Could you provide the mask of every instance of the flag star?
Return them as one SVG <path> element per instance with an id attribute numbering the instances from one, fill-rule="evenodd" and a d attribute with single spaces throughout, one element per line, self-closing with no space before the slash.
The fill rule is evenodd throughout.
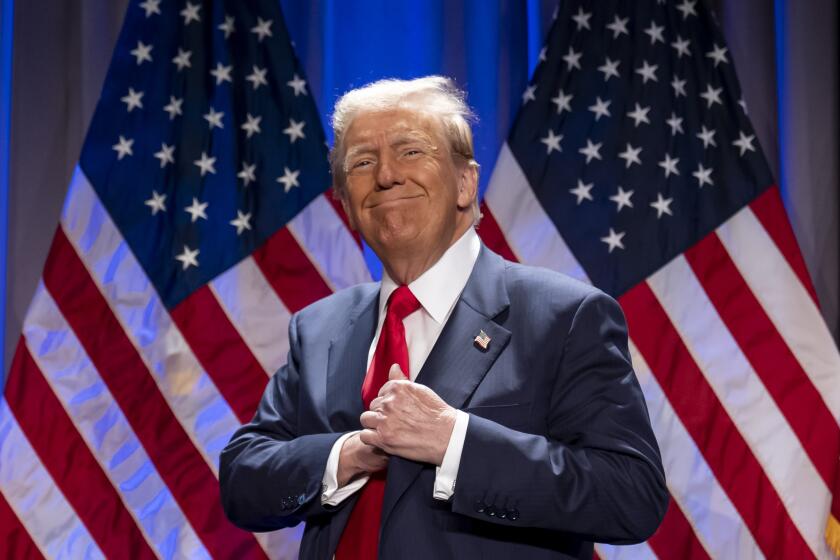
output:
<path id="1" fill-rule="evenodd" d="M 617 212 L 619 212 L 626 206 L 633 209 L 631 198 L 634 193 L 634 190 L 625 191 L 620 185 L 616 194 L 608 198 L 617 204 Z"/>
<path id="2" fill-rule="evenodd" d="M 648 124 L 650 124 L 650 121 L 647 115 L 650 110 L 649 106 L 643 108 L 636 102 L 634 111 L 628 112 L 627 116 L 634 120 L 634 126 L 638 127 L 641 122 Z"/>
<path id="3" fill-rule="evenodd" d="M 644 33 L 650 36 L 651 40 L 651 45 L 655 44 L 657 41 L 665 43 L 663 35 L 664 26 L 657 26 L 653 20 L 648 28 L 644 29 Z"/>
<path id="4" fill-rule="evenodd" d="M 530 85 L 525 90 L 522 95 L 522 103 L 525 104 L 529 101 L 535 101 L 535 91 L 538 87 L 535 85 Z"/>
<path id="5" fill-rule="evenodd" d="M 613 76 L 619 78 L 621 77 L 618 71 L 618 67 L 621 62 L 617 60 L 613 61 L 607 56 L 605 63 L 596 69 L 604 74 L 604 80 L 607 81 Z"/>
<path id="6" fill-rule="evenodd" d="M 673 136 L 679 133 L 684 133 L 682 126 L 683 118 L 677 116 L 673 111 L 670 118 L 665 121 L 671 129 L 671 135 Z"/>
<path id="7" fill-rule="evenodd" d="M 182 115 L 182 108 L 183 98 L 176 98 L 171 95 L 169 104 L 164 107 L 164 111 L 166 111 L 169 115 L 170 120 L 174 119 L 176 115 Z"/>
<path id="8" fill-rule="evenodd" d="M 199 11 L 201 7 L 200 5 L 187 2 L 185 8 L 180 11 L 180 15 L 184 18 L 184 26 L 189 25 L 191 21 L 201 22 L 200 18 Z"/>
<path id="9" fill-rule="evenodd" d="M 245 214 L 238 210 L 237 211 L 237 218 L 229 222 L 232 226 L 236 227 L 237 235 L 241 235 L 244 230 L 251 230 L 250 220 L 251 218 L 251 213 Z"/>
<path id="10" fill-rule="evenodd" d="M 242 165 L 242 170 L 236 176 L 244 182 L 244 186 L 248 186 L 252 182 L 256 181 L 255 171 L 256 169 L 256 165 L 243 162 Z"/>
<path id="11" fill-rule="evenodd" d="M 574 188 L 569 190 L 570 193 L 576 196 L 577 200 L 575 204 L 580 205 L 584 199 L 592 201 L 594 200 L 591 191 L 593 187 L 593 183 L 584 184 L 582 180 L 578 179 L 577 186 Z"/>
<path id="12" fill-rule="evenodd" d="M 644 85 L 650 80 L 657 82 L 658 80 L 655 73 L 658 68 L 658 65 L 650 65 L 647 61 L 643 61 L 643 66 L 635 70 L 635 74 L 636 73 L 642 76 Z"/>
<path id="13" fill-rule="evenodd" d="M 211 107 L 208 113 L 202 116 L 208 123 L 211 130 L 215 127 L 222 129 L 223 128 L 222 117 L 224 116 L 224 112 L 217 112 Z"/>
<path id="14" fill-rule="evenodd" d="M 600 97 L 596 97 L 596 103 L 588 108 L 591 112 L 595 113 L 595 120 L 597 121 L 603 116 L 610 117 L 611 115 L 608 108 L 611 103 L 611 100 L 602 101 Z"/>
<path id="15" fill-rule="evenodd" d="M 150 207 L 153 216 L 157 214 L 159 211 L 166 212 L 165 200 L 167 196 L 166 194 L 160 195 L 157 191 L 153 191 L 152 196 L 153 197 L 143 202 L 144 204 Z"/>
<path id="16" fill-rule="evenodd" d="M 698 170 L 691 174 L 697 179 L 699 188 L 702 188 L 705 183 L 712 185 L 714 184 L 710 176 L 713 170 L 712 168 L 704 168 L 701 162 L 698 166 Z"/>
<path id="17" fill-rule="evenodd" d="M 246 130 L 246 138 L 251 138 L 253 135 L 261 132 L 260 124 L 262 117 L 258 116 L 254 117 L 249 113 L 247 113 L 246 118 L 246 122 L 241 125 L 241 129 Z"/>
<path id="18" fill-rule="evenodd" d="M 136 58 L 136 64 L 141 65 L 145 61 L 152 62 L 151 52 L 153 47 L 150 45 L 146 45 L 140 41 L 138 41 L 137 46 L 129 52 Z"/>
<path id="19" fill-rule="evenodd" d="M 687 96 L 685 88 L 686 84 L 686 80 L 680 80 L 676 75 L 670 84 L 674 90 L 675 97 L 683 96 Z"/>
<path id="20" fill-rule="evenodd" d="M 123 96 L 121 99 L 122 102 L 126 103 L 127 111 L 130 112 L 136 108 L 143 109 L 142 98 L 145 92 L 136 92 L 133 88 L 129 88 L 127 95 Z"/>
<path id="21" fill-rule="evenodd" d="M 145 17 L 148 18 L 153 14 L 161 14 L 159 6 L 161 0 L 145 0 L 138 5 L 145 11 Z"/>
<path id="22" fill-rule="evenodd" d="M 547 47 L 543 46 L 540 51 L 538 57 L 541 62 L 545 62 L 547 59 Z"/>
<path id="23" fill-rule="evenodd" d="M 284 175 L 276 179 L 277 182 L 284 185 L 284 192 L 287 193 L 294 187 L 299 187 L 298 177 L 300 173 L 300 170 L 292 171 L 287 167 L 284 166 Z"/>
<path id="24" fill-rule="evenodd" d="M 733 141 L 733 145 L 734 145 L 740 149 L 740 156 L 742 156 L 748 151 L 755 151 L 755 148 L 752 143 L 755 139 L 755 135 L 751 135 L 747 136 L 743 131 L 740 131 L 738 140 Z"/>
<path id="25" fill-rule="evenodd" d="M 294 91 L 295 97 L 296 97 L 300 94 L 307 95 L 306 86 L 306 81 L 301 78 L 295 73 L 292 80 L 287 82 L 287 86 L 291 87 Z"/>
<path id="26" fill-rule="evenodd" d="M 673 215 L 670 206 L 673 201 L 673 198 L 664 198 L 661 193 L 657 193 L 657 200 L 649 205 L 657 210 L 657 219 L 661 218 L 663 214 Z"/>
<path id="27" fill-rule="evenodd" d="M 195 165 L 200 168 L 200 173 L 202 177 L 207 173 L 215 174 L 216 172 L 214 165 L 215 165 L 216 158 L 207 156 L 206 152 L 202 152 L 200 160 L 194 160 Z"/>
<path id="28" fill-rule="evenodd" d="M 577 30 L 579 31 L 583 28 L 590 29 L 589 20 L 593 14 L 591 12 L 589 13 L 584 12 L 582 7 L 579 7 L 577 14 L 573 15 L 572 18 L 575 22 L 577 26 Z"/>
<path id="29" fill-rule="evenodd" d="M 209 72 L 214 76 L 216 80 L 216 85 L 219 85 L 225 81 L 232 82 L 232 79 L 230 74 L 232 70 L 232 65 L 225 66 L 219 61 L 214 69 Z"/>
<path id="30" fill-rule="evenodd" d="M 176 64 L 178 71 L 182 70 L 186 67 L 191 67 L 190 59 L 192 52 L 188 50 L 184 50 L 179 47 L 178 53 L 172 60 L 173 63 Z"/>
<path id="31" fill-rule="evenodd" d="M 727 47 L 715 45 L 713 50 L 707 53 L 706 52 L 706 57 L 714 60 L 714 66 L 717 67 L 721 63 L 728 63 L 726 55 Z"/>
<path id="32" fill-rule="evenodd" d="M 293 119 L 290 119 L 290 123 L 288 127 L 282 131 L 283 133 L 288 135 L 291 143 L 293 144 L 298 138 L 303 139 L 305 138 L 305 134 L 303 132 L 303 127 L 305 126 L 305 122 L 303 121 L 298 122 Z"/>
<path id="33" fill-rule="evenodd" d="M 722 104 L 720 96 L 724 88 L 714 88 L 708 83 L 706 91 L 700 94 L 700 97 L 704 98 L 708 102 L 707 108 L 709 108 L 715 103 Z"/>
<path id="34" fill-rule="evenodd" d="M 200 251 L 198 249 L 194 250 L 188 249 L 190 248 L 185 244 L 183 252 L 174 258 L 182 263 L 182 270 L 187 270 L 191 266 L 199 267 L 197 257 Z"/>
<path id="35" fill-rule="evenodd" d="M 602 158 L 600 150 L 603 144 L 602 141 L 596 144 L 592 143 L 590 139 L 587 139 L 587 143 L 586 147 L 579 149 L 579 153 L 580 153 L 586 156 L 586 163 L 588 164 L 592 159 L 596 159 L 601 160 Z"/>
<path id="36" fill-rule="evenodd" d="M 127 139 L 120 134 L 118 143 L 111 147 L 118 153 L 118 160 L 122 160 L 126 155 L 131 156 L 133 155 L 133 150 L 132 148 L 134 141 L 133 139 Z"/>
<path id="37" fill-rule="evenodd" d="M 267 69 L 261 69 L 254 64 L 252 73 L 247 76 L 246 80 L 252 83 L 254 90 L 257 90 L 260 85 L 268 85 L 266 77 Z"/>
<path id="38" fill-rule="evenodd" d="M 667 153 L 664 160 L 658 162 L 658 165 L 663 168 L 665 174 L 665 178 L 668 178 L 671 174 L 678 175 L 680 174 L 676 166 L 680 158 L 673 158 Z"/>
<path id="39" fill-rule="evenodd" d="M 258 41 L 261 42 L 266 36 L 271 37 L 272 35 L 270 28 L 272 24 L 272 20 L 264 20 L 258 17 L 257 19 L 258 21 L 257 25 L 251 29 L 251 32 L 258 36 Z"/>
<path id="40" fill-rule="evenodd" d="M 226 15 L 224 23 L 220 24 L 217 28 L 224 32 L 225 39 L 228 39 L 231 34 L 235 31 L 234 20 L 233 16 Z"/>
<path id="41" fill-rule="evenodd" d="M 637 148 L 633 148 L 631 144 L 627 143 L 627 147 L 625 151 L 618 154 L 618 157 L 625 159 L 626 163 L 626 168 L 628 168 L 634 163 L 641 165 L 641 161 L 639 155 L 642 150 L 642 147 Z"/>
<path id="42" fill-rule="evenodd" d="M 629 35 L 627 25 L 629 18 L 620 18 L 615 14 L 613 22 L 607 25 L 606 27 L 613 32 L 613 39 L 617 38 L 620 34 L 624 33 Z"/>
<path id="43" fill-rule="evenodd" d="M 562 152 L 560 145 L 563 135 L 555 135 L 553 131 L 550 128 L 548 131 L 548 135 L 540 140 L 544 144 L 546 145 L 546 153 L 547 155 L 554 151 Z"/>
<path id="44" fill-rule="evenodd" d="M 566 63 L 569 71 L 573 68 L 581 69 L 580 60 L 583 52 L 575 52 L 571 45 L 567 54 L 562 57 L 562 58 Z"/>
<path id="45" fill-rule="evenodd" d="M 714 136 L 716 132 L 714 129 L 707 129 L 703 124 L 701 132 L 696 134 L 696 136 L 703 141 L 704 149 L 708 148 L 710 144 L 716 147 L 717 145 Z"/>
<path id="46" fill-rule="evenodd" d="M 738 100 L 738 103 L 741 107 L 744 113 L 747 114 L 747 105 L 744 99 L 742 98 Z"/>
<path id="47" fill-rule="evenodd" d="M 557 114 L 561 114 L 563 110 L 571 111 L 570 101 L 573 99 L 573 95 L 569 94 L 565 94 L 561 88 L 558 92 L 557 97 L 550 99 L 557 107 Z"/>
<path id="48" fill-rule="evenodd" d="M 200 218 L 207 220 L 207 216 L 205 211 L 209 203 L 206 202 L 200 203 L 197 198 L 193 197 L 192 202 L 190 206 L 185 207 L 185 212 L 191 215 L 191 221 L 193 224 L 195 222 Z"/>
<path id="49" fill-rule="evenodd" d="M 677 35 L 677 40 L 670 44 L 677 52 L 678 59 L 684 55 L 690 57 L 690 51 L 689 47 L 690 43 L 688 39 L 684 39 L 679 35 Z"/>
<path id="50" fill-rule="evenodd" d="M 697 15 L 695 8 L 696 0 L 683 0 L 683 2 L 677 6 L 677 10 L 681 12 L 683 20 L 687 19 L 689 15 Z"/>
<path id="51" fill-rule="evenodd" d="M 605 243 L 609 246 L 609 254 L 616 248 L 625 249 L 622 240 L 626 232 L 615 232 L 613 228 L 609 228 L 609 235 L 601 238 L 601 241 Z"/>
<path id="52" fill-rule="evenodd" d="M 174 163 L 174 151 L 175 147 L 162 142 L 161 150 L 155 153 L 154 157 L 160 160 L 160 167 L 163 168 L 169 163 Z"/>

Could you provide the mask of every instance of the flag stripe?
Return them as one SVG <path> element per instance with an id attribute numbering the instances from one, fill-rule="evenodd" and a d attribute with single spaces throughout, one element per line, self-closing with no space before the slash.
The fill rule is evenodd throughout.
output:
<path id="1" fill-rule="evenodd" d="M 209 557 L 131 428 L 128 422 L 48 292 L 40 285 L 34 296 L 25 321 L 23 334 L 31 357 L 71 419 L 90 450 L 132 514 L 135 522 L 140 524 L 151 543 L 161 557 L 205 558 Z"/>
<path id="2" fill-rule="evenodd" d="M 486 245 L 504 258 L 516 262 L 520 262 L 509 245 L 493 214 L 484 202 L 481 206 L 480 210 L 482 217 L 481 221 L 478 226 L 477 231 L 485 245 Z"/>
<path id="3" fill-rule="evenodd" d="M 313 302 L 332 293 L 331 289 L 287 228 L 281 228 L 265 244 L 253 253 L 253 258 L 287 309 L 293 313 Z"/>
<path id="4" fill-rule="evenodd" d="M 26 347 L 22 336 L 15 353 L 5 391 L 6 400 L 19 425 L 58 487 L 106 556 L 117 557 L 129 549 L 139 558 L 155 558 L 155 555 L 116 491 L 76 430 L 71 420 L 49 387 Z"/>
<path id="5" fill-rule="evenodd" d="M 697 538 L 713 558 L 753 558 L 762 556 L 752 535 L 727 495 L 721 487 L 704 458 L 669 402 L 636 345 L 630 340 L 630 350 L 635 371 L 649 407 L 650 417 L 662 454 L 662 460 L 670 493 L 673 501 L 677 502 L 693 529 Z"/>
<path id="6" fill-rule="evenodd" d="M 231 525 L 219 508 L 219 488 L 213 473 L 196 452 L 189 437 L 171 412 L 148 370 L 76 254 L 63 231 L 58 229 L 44 272 L 44 283 L 88 354 L 166 483 L 209 552 L 215 556 L 262 557 L 262 553 L 253 537 Z"/>
<path id="7" fill-rule="evenodd" d="M 680 256 L 649 278 L 647 282 L 687 351 L 728 416 L 733 421 L 767 478 L 771 482 L 787 511 L 775 511 L 765 507 L 764 517 L 779 515 L 789 516 L 813 551 L 819 549 L 824 519 L 820 505 L 827 505 L 828 491 L 786 420 L 715 311 L 702 286 L 684 257 Z"/>
<path id="8" fill-rule="evenodd" d="M 633 545 L 625 545 L 617 546 L 595 543 L 595 550 L 594 559 L 601 558 L 605 560 L 622 560 L 626 559 L 633 560 L 657 560 L 658 557 L 646 542 Z"/>
<path id="9" fill-rule="evenodd" d="M 696 276 L 703 279 L 703 288 L 720 317 L 784 415 L 827 487 L 831 485 L 840 445 L 840 429 L 820 396 L 757 300 L 746 284 L 717 236 L 709 235 L 684 254 Z"/>
<path id="10" fill-rule="evenodd" d="M 620 300 L 627 316 L 631 337 L 653 372 L 664 392 L 728 494 L 765 554 L 793 558 L 806 558 L 814 555 L 786 513 L 780 498 L 732 421 L 708 384 L 647 283 L 643 282 L 637 285 L 623 295 Z"/>
<path id="11" fill-rule="evenodd" d="M 758 220 L 762 225 L 797 277 L 802 286 L 807 290 L 815 305 L 819 306 L 819 301 L 804 260 L 786 212 L 777 185 L 766 190 L 749 205 Z"/>
<path id="12" fill-rule="evenodd" d="M 694 531 L 677 503 L 671 500 L 664 518 L 656 533 L 646 542 L 660 558 L 679 558 L 685 560 L 694 560 L 709 559 L 710 557 L 699 541 Z"/>
<path id="13" fill-rule="evenodd" d="M 840 378 L 837 374 L 840 369 L 840 355 L 820 313 L 811 296 L 788 265 L 786 260 L 749 207 L 745 207 L 729 220 L 718 228 L 718 235 L 740 274 L 804 370 L 828 407 L 835 419 L 840 418 Z"/>
<path id="14" fill-rule="evenodd" d="M 268 379 L 267 375 L 249 348 L 242 339 L 208 285 L 204 285 L 170 311 L 171 317 L 190 346 L 194 354 L 241 422 L 247 422 L 253 416 Z"/>
<path id="15" fill-rule="evenodd" d="M 344 224 L 351 236 L 357 244 L 358 249 L 362 249 L 362 240 L 360 234 L 356 231 L 353 230 L 348 217 L 341 203 L 333 194 L 334 190 L 330 189 L 321 196 L 332 206 L 339 217 Z"/>
<path id="16" fill-rule="evenodd" d="M 279 299 L 252 258 L 248 257 L 212 281 L 210 287 L 229 318 L 265 371 L 272 374 L 286 362 L 289 347 L 287 333 L 288 325 L 291 315 Z"/>
<path id="17" fill-rule="evenodd" d="M 44 556 L 51 558 L 105 558 L 96 543 L 76 513 L 59 490 L 24 434 L 5 399 L 0 399 L 0 487 L 5 498 Z"/>
<path id="18" fill-rule="evenodd" d="M 15 514 L 1 492 L 0 493 L 0 543 L 2 543 L 3 549 L 9 558 L 24 559 L 35 559 L 44 557 L 25 528 Z"/>

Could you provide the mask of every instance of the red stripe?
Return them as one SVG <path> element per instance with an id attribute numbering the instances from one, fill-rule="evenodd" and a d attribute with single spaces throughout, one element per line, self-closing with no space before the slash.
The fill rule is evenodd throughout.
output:
<path id="1" fill-rule="evenodd" d="M 226 558 L 265 558 L 253 536 L 233 526 L 226 518 L 221 510 L 218 483 L 213 473 L 197 451 L 160 392 L 150 372 L 67 239 L 60 227 L 56 234 L 44 272 L 44 283 L 71 327 L 153 462 L 164 483 L 168 486 L 185 515 L 212 556 Z"/>
<path id="2" fill-rule="evenodd" d="M 0 492 L 0 557 L 27 560 L 44 558 L 29 534 Z"/>
<path id="3" fill-rule="evenodd" d="M 806 558 L 814 556 L 785 510 L 784 505 L 735 425 L 722 406 L 647 283 L 642 282 L 621 296 L 620 302 L 627 316 L 630 334 L 657 379 L 673 408 L 694 440 L 718 480 L 767 557 Z"/>
<path id="4" fill-rule="evenodd" d="M 265 244 L 254 252 L 252 256 L 266 278 L 289 311 L 295 312 L 323 297 L 330 295 L 332 291 L 314 265 L 285 226 L 269 238 Z"/>
<path id="5" fill-rule="evenodd" d="M 753 293 L 740 274 L 718 236 L 711 233 L 684 254 L 686 259 L 703 286 L 720 317 L 783 414 L 827 486 L 831 485 L 840 448 L 840 429 L 822 398 Z"/>
<path id="6" fill-rule="evenodd" d="M 710 558 L 708 554 L 698 539 L 691 525 L 676 502 L 671 499 L 665 516 L 662 523 L 656 532 L 647 542 L 659 558 L 678 558 L 684 560 L 697 560 Z"/>
<path id="7" fill-rule="evenodd" d="M 477 232 L 486 246 L 500 255 L 504 258 L 513 262 L 519 262 L 509 245 L 502 231 L 486 203 L 482 202 L 480 209 L 481 209 L 482 218 L 477 228 Z"/>
<path id="8" fill-rule="evenodd" d="M 815 303 L 819 308 L 819 301 L 786 212 L 777 186 L 772 186 L 749 204 L 750 208 L 776 245 Z"/>
<path id="9" fill-rule="evenodd" d="M 5 391 L 7 401 L 22 430 L 52 478 L 106 557 L 120 557 L 129 549 L 140 558 L 156 558 L 118 493 L 76 429 L 71 419 L 49 386 L 21 338 L 11 368 Z"/>
<path id="10" fill-rule="evenodd" d="M 241 422 L 249 422 L 255 411 L 269 378 L 222 308 L 209 286 L 205 285 L 171 310 L 170 314 L 201 364 Z"/>
<path id="11" fill-rule="evenodd" d="M 341 203 L 333 194 L 332 189 L 322 195 L 327 199 L 345 225 L 348 231 L 356 241 L 357 245 L 362 249 L 362 240 L 360 234 L 352 228 L 348 217 Z"/>

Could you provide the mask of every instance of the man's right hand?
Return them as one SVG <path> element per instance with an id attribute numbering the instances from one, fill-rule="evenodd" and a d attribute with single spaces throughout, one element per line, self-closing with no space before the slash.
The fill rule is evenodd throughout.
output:
<path id="1" fill-rule="evenodd" d="M 360 440 L 360 433 L 355 433 L 344 442 L 340 451 L 337 478 L 339 488 L 344 486 L 354 479 L 360 476 L 366 476 L 385 469 L 388 463 L 389 455 L 377 447 L 366 444 Z"/>

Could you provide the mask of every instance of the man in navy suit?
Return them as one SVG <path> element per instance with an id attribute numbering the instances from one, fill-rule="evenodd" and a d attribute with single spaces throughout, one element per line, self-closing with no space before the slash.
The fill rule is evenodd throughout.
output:
<path id="1" fill-rule="evenodd" d="M 336 191 L 352 224 L 384 263 L 382 283 L 356 286 L 319 301 L 296 314 L 291 320 L 289 360 L 270 381 L 254 419 L 235 433 L 221 457 L 220 478 L 224 507 L 232 522 L 252 531 L 268 531 L 306 522 L 301 558 L 592 558 L 592 542 L 633 543 L 649 538 L 663 517 L 669 499 L 658 449 L 628 351 L 625 321 L 617 302 L 596 289 L 550 271 L 509 263 L 481 245 L 474 228 L 478 221 L 477 171 L 464 96 L 446 78 L 432 77 L 408 81 L 384 80 L 346 94 L 337 104 L 334 115 L 335 145 L 331 158 Z"/>

